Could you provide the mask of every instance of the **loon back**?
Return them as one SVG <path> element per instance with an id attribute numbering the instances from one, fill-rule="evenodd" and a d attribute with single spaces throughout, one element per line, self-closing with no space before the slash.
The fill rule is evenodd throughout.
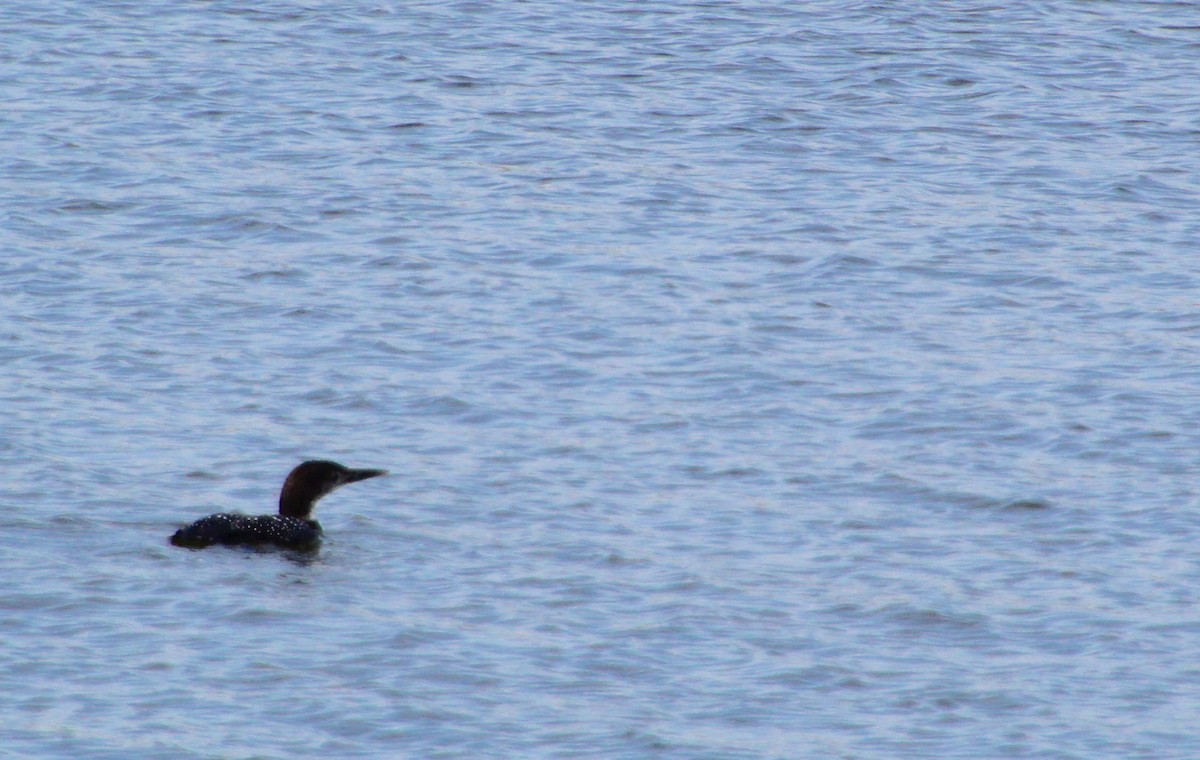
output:
<path id="1" fill-rule="evenodd" d="M 171 538 L 172 545 L 193 548 L 203 548 L 214 544 L 233 545 L 254 545 L 271 544 L 289 548 L 312 548 L 319 544 L 322 532 L 321 527 L 317 521 L 279 515 L 250 516 L 234 513 L 220 513 L 203 518 L 177 531 Z"/>
<path id="2" fill-rule="evenodd" d="M 320 524 L 310 516 L 315 503 L 323 496 L 342 485 L 386 474 L 385 470 L 369 469 L 350 469 L 331 461 L 317 460 L 305 462 L 293 469 L 285 481 L 280 497 L 279 514 L 252 516 L 236 513 L 221 513 L 208 516 L 176 531 L 170 540 L 173 545 L 194 548 L 203 548 L 214 544 L 233 545 L 274 545 L 286 548 L 303 549 L 315 548 L 319 544 L 322 532 Z"/>

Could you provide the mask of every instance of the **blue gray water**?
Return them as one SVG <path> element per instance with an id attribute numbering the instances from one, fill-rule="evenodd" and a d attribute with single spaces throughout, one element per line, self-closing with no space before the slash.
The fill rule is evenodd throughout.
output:
<path id="1" fill-rule="evenodd" d="M 499 3 L 31 1 L 0 8 L 0 535 L 0 756 L 28 758 L 1194 758 L 1200 756 L 1200 557 L 1200 373 L 1200 5 L 1156 2 L 503 2 Z M 271 511 L 284 474 L 301 459 L 318 457 L 394 473 L 332 494 L 318 509 L 328 537 L 318 556 L 169 547 L 174 527 L 216 510 Z"/>

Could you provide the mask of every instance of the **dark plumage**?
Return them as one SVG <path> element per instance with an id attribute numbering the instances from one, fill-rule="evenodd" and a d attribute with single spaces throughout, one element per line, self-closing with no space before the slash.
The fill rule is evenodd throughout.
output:
<path id="1" fill-rule="evenodd" d="M 331 491 L 346 484 L 386 474 L 386 470 L 370 469 L 351 469 L 330 461 L 316 460 L 305 462 L 293 469 L 285 481 L 280 495 L 278 515 L 251 516 L 235 513 L 221 513 L 208 516 L 178 530 L 170 539 L 173 545 L 194 548 L 202 548 L 214 544 L 237 545 L 271 545 L 296 549 L 314 548 L 319 544 L 322 533 L 321 525 L 310 516 L 316 502 Z"/>

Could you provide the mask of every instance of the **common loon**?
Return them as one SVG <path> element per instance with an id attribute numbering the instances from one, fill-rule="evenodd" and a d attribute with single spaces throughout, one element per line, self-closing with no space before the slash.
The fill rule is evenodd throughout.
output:
<path id="1" fill-rule="evenodd" d="M 371 469 L 350 469 L 331 461 L 315 460 L 304 462 L 293 469 L 286 479 L 280 494 L 278 515 L 251 516 L 234 513 L 212 514 L 178 530 L 170 539 L 173 545 L 199 549 L 214 544 L 236 545 L 243 544 L 261 545 L 267 544 L 296 549 L 314 548 L 320 542 L 322 527 L 311 515 L 316 501 L 342 485 L 387 474 L 387 470 Z"/>

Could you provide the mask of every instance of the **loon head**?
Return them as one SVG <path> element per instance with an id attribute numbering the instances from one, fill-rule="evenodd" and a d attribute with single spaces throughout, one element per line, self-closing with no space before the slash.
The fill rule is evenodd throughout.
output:
<path id="1" fill-rule="evenodd" d="M 279 498 L 279 514 L 286 516 L 308 519 L 316 502 L 328 493 L 345 484 L 387 474 L 387 470 L 371 469 L 351 469 L 334 462 L 325 460 L 305 461 L 292 470 L 285 481 Z"/>

